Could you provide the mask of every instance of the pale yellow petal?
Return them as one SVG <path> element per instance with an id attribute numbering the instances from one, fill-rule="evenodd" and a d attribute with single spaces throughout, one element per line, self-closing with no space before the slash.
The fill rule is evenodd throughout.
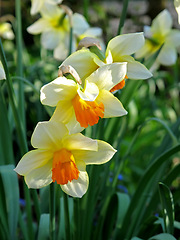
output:
<path id="1" fill-rule="evenodd" d="M 49 149 L 57 149 L 61 148 L 62 144 L 62 138 L 68 134 L 68 131 L 64 124 L 59 122 L 49 121 L 45 121 L 43 122 L 39 122 L 36 127 L 32 135 L 31 142 L 31 143 L 34 148 Z"/>
<path id="2" fill-rule="evenodd" d="M 113 94 L 106 90 L 102 90 L 96 100 L 98 103 L 102 102 L 104 106 L 104 118 L 116 117 L 126 115 L 127 113 L 127 112 L 124 108 L 122 104 Z"/>
<path id="3" fill-rule="evenodd" d="M 39 150 L 34 150 L 30 151 L 23 156 L 14 170 L 19 174 L 24 176 L 28 174 L 30 172 L 37 168 L 39 168 L 45 165 L 49 160 L 50 162 L 53 156 L 53 152 L 45 150 L 41 150 L 37 149 Z"/>
<path id="4" fill-rule="evenodd" d="M 97 145 L 97 140 L 94 140 L 85 136 L 80 133 L 76 133 L 78 134 L 73 134 L 66 137 L 63 142 L 63 146 L 67 148 L 67 149 L 71 151 L 74 150 L 86 150 L 97 151 L 98 146 Z"/>
<path id="5" fill-rule="evenodd" d="M 66 79 L 65 77 L 58 77 L 53 81 L 45 85 L 41 88 L 41 93 L 40 97 L 42 104 L 52 106 L 56 106 L 59 101 L 62 100 L 71 100 L 74 98 L 77 93 L 78 86 L 77 85 L 73 80 Z"/>
<path id="6" fill-rule="evenodd" d="M 80 161 L 84 161 L 86 165 L 93 164 L 103 164 L 109 161 L 113 156 L 116 152 L 116 150 L 109 144 L 103 141 L 97 140 L 98 146 L 98 150 L 96 151 L 91 151 L 77 150 L 73 150 L 72 152 L 75 159 L 75 160 Z"/>
<path id="7" fill-rule="evenodd" d="M 44 187 L 48 185 L 52 182 L 52 161 L 49 161 L 49 162 L 41 167 L 37 168 L 30 172 L 26 175 L 25 176 L 25 181 L 29 188 L 39 189 L 40 188 Z"/>
<path id="8" fill-rule="evenodd" d="M 61 185 L 62 190 L 67 194 L 73 197 L 77 197 L 80 198 L 85 194 L 88 188 L 89 182 L 89 180 L 88 175 L 86 171 L 80 171 L 79 178 L 77 180 L 73 180 L 64 185 Z"/>
<path id="9" fill-rule="evenodd" d="M 113 63 L 111 64 L 107 64 L 99 68 L 89 76 L 86 80 L 90 82 L 94 83 L 98 86 L 99 90 L 104 89 L 109 90 L 122 80 L 125 78 L 127 71 L 127 63 Z"/>
<path id="10" fill-rule="evenodd" d="M 86 78 L 87 77 L 98 68 L 97 64 L 95 63 L 93 59 L 96 58 L 97 58 L 95 54 L 91 53 L 88 49 L 84 49 L 77 51 L 70 55 L 61 65 L 71 65 L 77 72 L 82 80 Z"/>
<path id="11" fill-rule="evenodd" d="M 113 58 L 113 62 L 118 62 L 120 57 L 124 55 L 130 55 L 134 53 L 141 48 L 144 44 L 144 38 L 143 33 L 129 33 L 131 34 L 126 34 L 120 35 L 116 37 L 109 41 L 106 52 L 106 56 L 109 52 L 110 49 Z"/>

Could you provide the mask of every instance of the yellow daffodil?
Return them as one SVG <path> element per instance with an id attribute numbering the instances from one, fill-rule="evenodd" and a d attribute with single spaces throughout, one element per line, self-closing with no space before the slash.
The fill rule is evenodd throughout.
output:
<path id="1" fill-rule="evenodd" d="M 92 37 L 97 38 L 101 43 L 103 47 L 104 45 L 104 43 L 101 38 L 102 34 L 102 29 L 98 27 L 90 27 L 83 15 L 82 15 L 78 13 L 74 13 L 72 17 L 73 36 L 72 43 L 72 52 L 75 52 L 77 48 L 79 41 L 85 37 Z M 63 60 L 68 56 L 69 48 L 69 39 L 67 39 L 64 43 L 60 43 L 54 50 L 54 58 L 58 59 L 59 60 Z"/>
<path id="2" fill-rule="evenodd" d="M 61 65 L 70 65 L 74 67 L 78 73 L 82 78 L 88 73 L 89 74 L 91 73 L 99 67 L 116 62 L 127 62 L 127 78 L 134 79 L 146 79 L 152 76 L 151 72 L 142 64 L 134 59 L 131 55 L 135 53 L 143 46 L 144 42 L 144 38 L 143 33 L 134 33 L 130 34 L 126 34 L 120 35 L 110 40 L 107 47 L 104 57 L 103 58 L 101 53 L 101 58 L 94 54 L 89 50 L 84 48 L 70 55 Z M 87 61 L 89 69 L 88 70 L 86 65 Z"/>
<path id="3" fill-rule="evenodd" d="M 6 22 L 0 22 L 0 37 L 2 37 L 2 38 L 11 40 L 14 39 L 14 34 L 12 30 L 11 24 Z"/>
<path id="4" fill-rule="evenodd" d="M 163 10 L 153 21 L 151 27 L 145 25 L 144 32 L 146 39 L 145 45 L 136 53 L 136 57 L 139 58 L 144 57 L 146 58 L 150 56 L 162 47 L 160 51 L 156 60 L 157 64 L 167 65 L 165 66 L 171 65 L 175 63 L 177 58 L 177 53 L 176 49 L 180 44 L 180 31 L 172 28 L 173 23 L 172 18 L 168 10 Z"/>
<path id="5" fill-rule="evenodd" d="M 174 0 L 174 5 L 176 10 L 178 14 L 178 21 L 180 25 L 180 0 Z"/>
<path id="6" fill-rule="evenodd" d="M 59 77 L 53 81 L 42 87 L 41 92 L 41 102 L 46 105 L 53 106 L 57 106 L 53 115 L 51 119 L 55 121 L 60 121 L 65 123 L 71 133 L 75 133 L 74 132 L 79 125 L 83 128 L 96 124 L 99 120 L 99 118 L 107 118 L 121 116 L 127 114 L 121 103 L 110 91 L 116 84 L 124 79 L 126 74 L 126 63 L 115 63 L 111 64 L 108 64 L 99 68 L 95 71 L 83 81 L 82 85 L 78 84 L 73 80 L 68 79 L 64 77 Z"/>
<path id="7" fill-rule="evenodd" d="M 42 122 L 38 123 L 33 133 L 31 141 L 32 146 L 37 149 L 27 152 L 22 158 L 15 169 L 17 173 L 25 177 L 25 181 L 29 188 L 41 188 L 53 182 L 57 182 L 61 187 L 64 192 L 73 197 L 82 197 L 87 191 L 89 182 L 88 175 L 86 171 L 86 165 L 93 164 L 104 164 L 112 158 L 116 151 L 113 147 L 104 141 L 94 140 L 84 136 L 80 133 L 70 135 L 64 124 L 51 121 L 48 122 Z"/>
<path id="8" fill-rule="evenodd" d="M 1 60 L 0 63 L 0 80 L 6 79 L 6 78 L 3 66 L 2 65 Z"/>
<path id="9" fill-rule="evenodd" d="M 37 14 L 39 12 L 43 11 L 44 8 L 48 8 L 52 6 L 50 5 L 54 5 L 59 4 L 63 1 L 61 0 L 31 0 L 31 9 L 30 11 L 31 15 Z"/>
<path id="10" fill-rule="evenodd" d="M 60 8 L 57 6 L 52 4 L 47 7 L 42 9 L 41 12 L 42 17 L 33 24 L 27 28 L 27 31 L 32 34 L 41 34 L 41 42 L 42 46 L 46 49 L 54 50 L 54 56 L 56 59 L 63 60 L 67 57 L 69 51 L 70 25 L 70 21 L 69 16 L 65 15 L 70 11 L 67 7 Z M 72 52 L 76 50 L 79 40 L 84 36 L 94 36 L 99 38 L 103 31 L 99 28 L 90 28 L 85 18 L 81 14 L 75 13 L 71 17 L 72 26 L 73 30 L 72 41 Z"/>

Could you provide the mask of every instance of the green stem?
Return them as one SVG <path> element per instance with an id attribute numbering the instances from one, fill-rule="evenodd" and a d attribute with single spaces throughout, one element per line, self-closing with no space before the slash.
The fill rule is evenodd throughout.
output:
<path id="1" fill-rule="evenodd" d="M 22 29 L 21 12 L 21 0 L 16 0 L 15 3 L 16 21 L 16 37 L 17 55 L 17 75 L 21 77 L 23 77 L 23 69 L 22 52 Z M 18 82 L 19 88 L 18 97 L 19 95 L 18 103 L 18 107 L 20 114 L 21 119 L 22 119 L 23 126 L 25 129 L 25 113 L 24 108 L 25 110 L 24 103 L 24 85 L 22 81 L 20 81 Z"/>
<path id="2" fill-rule="evenodd" d="M 83 3 L 84 16 L 88 22 L 89 19 L 88 12 L 89 3 L 89 0 L 84 0 Z"/>
<path id="3" fill-rule="evenodd" d="M 74 28 L 70 27 L 70 34 L 69 47 L 69 54 L 68 54 L 69 56 L 72 52 L 72 43 L 73 33 L 73 29 Z"/>
<path id="4" fill-rule="evenodd" d="M 50 208 L 50 240 L 55 240 L 55 184 L 53 183 L 51 184 L 50 185 L 50 206 L 49 204 Z"/>
<path id="5" fill-rule="evenodd" d="M 66 240 L 70 240 L 71 239 L 70 235 L 71 237 L 70 230 L 70 224 L 69 213 L 68 202 L 68 198 L 67 194 L 63 192 L 64 208 L 65 222 L 65 226 Z"/>
<path id="6" fill-rule="evenodd" d="M 126 17 L 128 4 L 129 2 L 129 0 L 124 0 L 123 3 L 123 8 L 122 13 L 120 19 L 119 26 L 118 30 L 117 35 L 120 35 L 122 31 L 122 27 L 123 28 Z"/>
<path id="7" fill-rule="evenodd" d="M 5 55 L 2 44 L 1 39 L 0 40 L 0 53 L 2 64 L 3 65 L 6 76 L 6 81 L 9 97 L 10 104 L 12 109 L 15 121 L 17 132 L 19 140 L 19 143 L 22 156 L 28 149 L 26 140 L 25 135 L 23 128 L 22 122 L 20 118 L 19 114 L 17 110 L 17 104 L 15 100 L 14 92 L 11 79 L 10 80 L 8 68 L 7 65 L 7 63 Z"/>

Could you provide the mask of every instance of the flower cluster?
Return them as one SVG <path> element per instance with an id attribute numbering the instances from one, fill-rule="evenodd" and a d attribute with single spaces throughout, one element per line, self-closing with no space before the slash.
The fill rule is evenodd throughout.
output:
<path id="1" fill-rule="evenodd" d="M 37 21 L 27 28 L 27 31 L 32 34 L 41 34 L 41 42 L 42 46 L 46 49 L 53 50 L 53 54 L 55 59 L 61 60 L 65 59 L 69 53 L 69 46 L 71 41 L 71 51 L 73 52 L 75 51 L 80 40 L 85 37 L 95 37 L 99 39 L 103 43 L 101 39 L 102 29 L 98 27 L 90 27 L 83 15 L 76 13 L 72 13 L 71 9 L 64 5 L 56 5 L 62 2 L 62 0 L 33 0 L 32 3 L 31 14 L 36 14 L 34 13 L 40 12 L 41 17 Z M 71 35 L 71 29 L 73 30 Z M 69 39 L 72 38 L 72 41 Z"/>
<path id="2" fill-rule="evenodd" d="M 41 188 L 53 182 L 57 182 L 61 187 L 64 192 L 74 197 L 82 197 L 87 190 L 89 181 L 86 169 L 86 165 L 91 164 L 100 164 L 105 163 L 111 159 L 116 151 L 113 147 L 104 141 L 94 140 L 84 136 L 80 133 L 83 129 L 98 123 L 100 118 L 108 118 L 126 115 L 127 113 L 119 99 L 115 97 L 113 93 L 125 86 L 125 82 L 128 78 L 135 79 L 146 79 L 152 76 L 148 69 L 142 64 L 136 61 L 131 55 L 141 48 L 144 43 L 143 33 L 136 33 L 117 36 L 108 43 L 106 51 L 104 55 L 99 44 L 96 39 L 86 38 L 80 41 L 77 51 L 73 53 L 60 65 L 57 78 L 41 88 L 41 93 L 40 97 L 42 104 L 56 107 L 50 121 L 38 123 L 33 133 L 31 141 L 32 145 L 35 149 L 25 154 L 20 161 L 15 169 L 16 172 L 24 176 L 28 187 L 33 188 Z"/>

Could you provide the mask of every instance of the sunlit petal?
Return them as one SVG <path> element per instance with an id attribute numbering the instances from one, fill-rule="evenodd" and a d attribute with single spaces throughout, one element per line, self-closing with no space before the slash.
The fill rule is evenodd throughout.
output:
<path id="1" fill-rule="evenodd" d="M 73 180 L 64 185 L 61 185 L 62 190 L 67 194 L 73 197 L 77 197 L 80 198 L 85 194 L 88 188 L 89 182 L 89 178 L 87 172 L 83 171 L 80 171 L 79 178 L 77 180 Z"/>
<path id="2" fill-rule="evenodd" d="M 125 78 L 127 70 L 127 63 L 114 63 L 110 64 L 107 64 L 99 68 L 88 77 L 87 80 L 96 84 L 99 88 L 100 89 L 104 89 L 109 90 L 122 80 Z"/>
<path id="3" fill-rule="evenodd" d="M 36 127 L 32 135 L 31 141 L 32 145 L 34 148 L 49 149 L 57 149 L 62 147 L 62 142 L 61 142 L 63 137 L 68 134 L 68 131 L 64 124 L 60 123 L 61 122 L 49 121 L 45 121 L 43 122 L 39 122 Z"/>

